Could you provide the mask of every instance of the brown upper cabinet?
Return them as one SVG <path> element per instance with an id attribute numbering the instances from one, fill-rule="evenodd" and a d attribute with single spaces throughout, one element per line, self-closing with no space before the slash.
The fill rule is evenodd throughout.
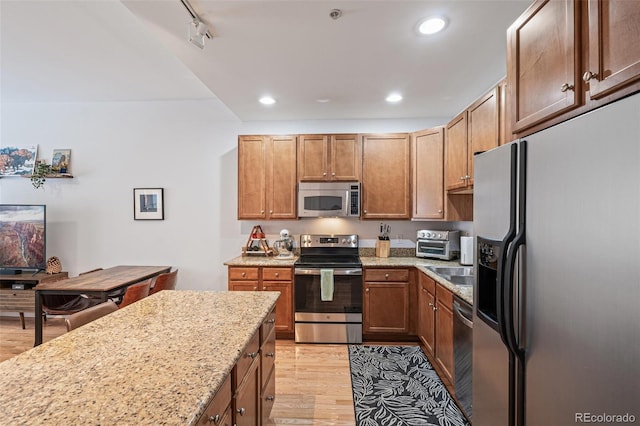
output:
<path id="1" fill-rule="evenodd" d="M 334 135 L 299 135 L 298 150 L 298 181 L 359 181 L 361 173 L 361 140 L 358 134 L 336 134 Z"/>
<path id="2" fill-rule="evenodd" d="M 443 192 L 444 176 L 444 127 L 436 127 L 411 134 L 412 146 L 413 194 L 413 207 L 412 218 L 417 219 L 444 219 L 444 196 Z"/>
<path id="3" fill-rule="evenodd" d="M 411 219 L 411 191 L 410 138 L 408 133 L 401 134 L 372 134 L 364 135 L 362 144 L 363 158 L 361 189 L 362 199 L 362 219 Z"/>
<path id="4" fill-rule="evenodd" d="M 269 219 L 277 220 L 286 219 L 295 219 L 297 215 L 296 206 L 297 196 L 296 183 L 296 143 L 297 139 L 296 135 L 275 136 L 254 135 L 250 136 L 239 136 L 238 147 L 238 220 Z"/>
<path id="5" fill-rule="evenodd" d="M 445 149 L 445 183 L 447 191 L 459 193 L 471 192 L 473 185 L 473 157 L 475 153 L 487 151 L 498 146 L 500 141 L 499 102 L 500 91 L 498 85 L 477 100 L 463 112 L 456 117 L 446 126 Z"/>
<path id="6" fill-rule="evenodd" d="M 537 0 L 521 15 L 507 31 L 507 82 L 509 90 L 513 131 L 521 135 L 542 129 L 640 90 L 640 2 L 622 0 Z"/>

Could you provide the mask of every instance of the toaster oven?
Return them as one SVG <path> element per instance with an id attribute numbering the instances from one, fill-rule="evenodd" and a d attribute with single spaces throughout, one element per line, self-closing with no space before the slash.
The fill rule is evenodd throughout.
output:
<path id="1" fill-rule="evenodd" d="M 460 231 L 443 231 L 421 230 L 417 231 L 416 248 L 416 256 L 423 258 L 431 258 L 443 260 L 450 260 L 458 258 L 460 254 Z"/>

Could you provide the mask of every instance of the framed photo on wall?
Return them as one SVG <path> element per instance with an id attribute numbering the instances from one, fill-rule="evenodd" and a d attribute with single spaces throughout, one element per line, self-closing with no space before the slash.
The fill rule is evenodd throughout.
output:
<path id="1" fill-rule="evenodd" d="M 164 205 L 163 188 L 134 188 L 134 220 L 164 220 Z"/>
<path id="2" fill-rule="evenodd" d="M 29 175 L 33 173 L 34 168 L 37 156 L 37 145 L 35 146 L 26 146 L 22 147 L 16 146 L 10 146 L 0 147 L 0 176 L 20 176 Z"/>
<path id="3" fill-rule="evenodd" d="M 70 165 L 71 149 L 54 149 L 52 153 L 52 160 L 51 162 L 52 170 L 58 173 L 68 173 L 70 170 Z"/>

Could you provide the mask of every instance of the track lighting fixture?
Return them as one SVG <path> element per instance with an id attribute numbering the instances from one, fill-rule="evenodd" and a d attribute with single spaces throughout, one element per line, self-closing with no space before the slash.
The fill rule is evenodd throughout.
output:
<path id="1" fill-rule="evenodd" d="M 205 38 L 212 39 L 213 37 L 207 25 L 199 16 L 191 5 L 187 0 L 180 0 L 181 2 L 192 18 L 192 22 L 188 23 L 188 38 L 190 42 L 201 49 L 204 49 Z"/>

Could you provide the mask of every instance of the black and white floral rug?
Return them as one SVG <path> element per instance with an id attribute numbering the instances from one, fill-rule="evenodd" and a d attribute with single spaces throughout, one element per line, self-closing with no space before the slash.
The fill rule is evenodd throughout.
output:
<path id="1" fill-rule="evenodd" d="M 465 426 L 469 425 L 419 346 L 377 346 L 349 345 L 350 365 L 356 422 L 357 426 L 409 426 L 426 425 L 449 426 Z"/>

